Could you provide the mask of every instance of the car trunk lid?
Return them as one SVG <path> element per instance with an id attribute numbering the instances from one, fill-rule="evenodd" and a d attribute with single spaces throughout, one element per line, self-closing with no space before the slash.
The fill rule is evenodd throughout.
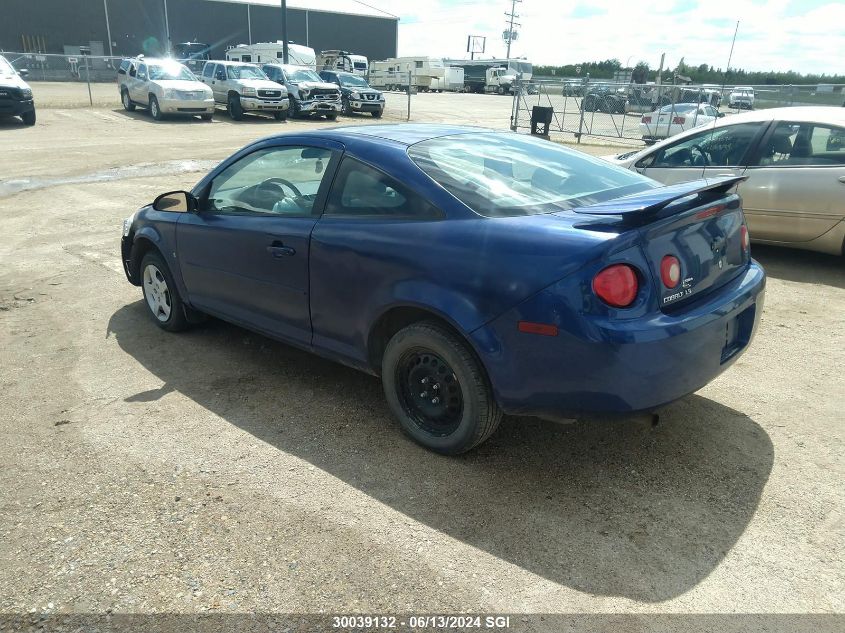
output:
<path id="1" fill-rule="evenodd" d="M 670 311 L 724 285 L 746 268 L 750 257 L 743 239 L 744 216 L 739 196 L 729 191 L 745 176 L 696 181 L 652 189 L 590 207 L 575 209 L 576 213 L 599 217 L 578 226 L 601 230 L 627 228 L 638 231 L 662 311 Z M 668 256 L 677 258 L 680 268 L 680 276 L 677 284 L 670 288 L 663 280 L 661 270 L 663 259 Z"/>

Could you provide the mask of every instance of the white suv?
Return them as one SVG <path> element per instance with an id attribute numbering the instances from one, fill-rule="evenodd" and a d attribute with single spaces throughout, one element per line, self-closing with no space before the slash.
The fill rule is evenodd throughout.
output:
<path id="1" fill-rule="evenodd" d="M 269 80 L 262 70 L 256 65 L 241 62 L 213 60 L 206 62 L 200 79 L 212 90 L 216 104 L 225 106 L 232 119 L 239 120 L 243 118 L 244 113 L 252 113 L 273 114 L 277 120 L 285 120 L 290 106 L 287 89 Z"/>
<path id="2" fill-rule="evenodd" d="M 733 88 L 729 95 L 729 106 L 732 108 L 742 109 L 743 108 L 751 110 L 754 107 L 755 95 L 753 87 L 742 87 L 738 86 Z"/>
<path id="3" fill-rule="evenodd" d="M 121 62 L 118 72 L 118 86 L 124 108 L 128 111 L 134 111 L 137 106 L 148 109 L 154 119 L 160 120 L 167 115 L 183 115 L 190 116 L 199 115 L 205 120 L 211 120 L 214 110 L 214 102 L 211 90 L 197 79 L 195 75 L 185 66 L 171 59 L 156 59 L 140 57 L 129 59 L 125 59 Z"/>

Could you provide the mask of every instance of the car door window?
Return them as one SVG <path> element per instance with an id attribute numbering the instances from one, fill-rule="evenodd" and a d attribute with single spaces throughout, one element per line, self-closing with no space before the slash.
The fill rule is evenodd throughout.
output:
<path id="1" fill-rule="evenodd" d="M 845 129 L 811 123 L 780 122 L 764 143 L 757 163 L 759 166 L 780 167 L 845 165 Z"/>
<path id="2" fill-rule="evenodd" d="M 137 72 L 137 78 L 141 80 L 146 80 L 147 74 L 147 68 L 145 64 L 141 64 Z"/>
<path id="3" fill-rule="evenodd" d="M 346 157 L 341 164 L 327 203 L 325 214 L 335 216 L 379 217 L 412 219 L 438 219 L 443 216 L 438 209 L 391 177 L 351 157 Z"/>
<path id="4" fill-rule="evenodd" d="M 216 80 L 225 81 L 226 77 L 226 72 L 224 66 L 217 64 L 216 69 L 215 76 Z"/>
<path id="5" fill-rule="evenodd" d="M 715 166 L 740 166 L 760 129 L 761 123 L 744 123 L 718 128 L 711 128 L 664 147 L 656 151 L 652 162 L 646 166 L 653 168 L 681 168 Z"/>
<path id="6" fill-rule="evenodd" d="M 203 76 L 207 78 L 210 78 L 214 76 L 214 74 L 215 64 L 206 64 L 203 71 Z"/>
<path id="7" fill-rule="evenodd" d="M 287 146 L 263 149 L 249 154 L 227 168 L 214 178 L 203 206 L 203 212 L 225 214 L 271 214 L 289 216 L 308 216 L 316 212 L 315 203 L 332 154 L 330 149 L 296 146 Z"/>

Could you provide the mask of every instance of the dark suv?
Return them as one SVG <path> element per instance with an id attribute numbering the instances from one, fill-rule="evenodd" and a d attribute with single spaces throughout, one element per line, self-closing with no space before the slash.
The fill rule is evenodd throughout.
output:
<path id="1" fill-rule="evenodd" d="M 0 118 L 19 116 L 26 125 L 34 125 L 36 121 L 36 113 L 32 90 L 22 77 L 28 73 L 24 70 L 17 71 L 4 57 L 0 55 Z"/>
<path id="2" fill-rule="evenodd" d="M 355 112 L 370 113 L 373 117 L 378 118 L 382 116 L 385 105 L 384 93 L 370 87 L 366 80 L 362 77 L 353 73 L 324 70 L 319 73 L 321 78 L 326 82 L 335 84 L 340 87 L 342 100 L 343 114 L 350 115 Z"/>

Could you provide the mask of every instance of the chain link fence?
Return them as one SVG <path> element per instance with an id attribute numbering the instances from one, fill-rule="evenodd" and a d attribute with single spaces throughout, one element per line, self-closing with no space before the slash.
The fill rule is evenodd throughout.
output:
<path id="1" fill-rule="evenodd" d="M 583 136 L 615 139 L 629 144 L 649 143 L 713 121 L 717 118 L 747 110 L 792 106 L 845 106 L 845 84 L 813 85 L 764 85 L 760 86 L 666 85 L 601 82 L 586 82 L 574 79 L 551 81 L 536 81 L 518 86 L 512 103 L 511 128 L 515 130 L 532 130 L 532 114 L 535 106 L 550 109 L 539 113 L 549 117 L 546 132 L 572 134 L 580 141 Z"/>

